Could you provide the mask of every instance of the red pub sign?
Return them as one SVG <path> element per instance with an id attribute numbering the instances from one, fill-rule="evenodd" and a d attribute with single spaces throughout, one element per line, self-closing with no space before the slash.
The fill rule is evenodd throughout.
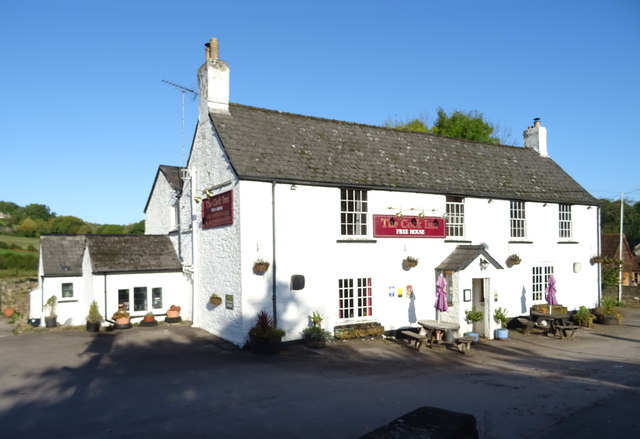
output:
<path id="1" fill-rule="evenodd" d="M 233 190 L 228 191 L 202 200 L 202 228 L 210 228 L 233 224 Z"/>
<path id="2" fill-rule="evenodd" d="M 446 238 L 446 220 L 440 217 L 416 216 L 406 216 L 398 217 L 395 215 L 373 215 L 374 237 L 418 238 Z"/>

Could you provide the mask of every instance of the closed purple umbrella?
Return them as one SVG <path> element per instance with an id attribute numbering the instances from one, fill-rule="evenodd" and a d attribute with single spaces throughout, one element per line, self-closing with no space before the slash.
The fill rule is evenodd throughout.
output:
<path id="1" fill-rule="evenodd" d="M 436 284 L 436 300 L 435 307 L 438 312 L 438 319 L 440 318 L 439 312 L 446 312 L 448 308 L 447 300 L 446 285 L 446 281 L 443 275 L 441 273 Z"/>
<path id="2" fill-rule="evenodd" d="M 558 304 L 556 293 L 556 281 L 552 273 L 548 280 L 548 284 L 545 291 L 546 291 L 545 298 L 547 302 L 550 306 L 550 315 L 552 312 L 552 306 Z"/>

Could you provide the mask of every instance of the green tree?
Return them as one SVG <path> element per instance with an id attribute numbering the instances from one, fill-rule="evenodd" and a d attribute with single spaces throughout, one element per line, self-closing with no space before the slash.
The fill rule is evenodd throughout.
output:
<path id="1" fill-rule="evenodd" d="M 22 214 L 26 217 L 33 219 L 33 220 L 40 219 L 47 221 L 52 218 L 55 217 L 55 213 L 51 212 L 50 208 L 46 205 L 33 203 L 26 206 L 22 209 Z"/>
<path id="2" fill-rule="evenodd" d="M 632 248 L 640 242 L 640 202 L 636 202 L 632 205 L 625 201 L 624 206 L 624 210 L 623 231 L 629 243 Z M 620 233 L 620 200 L 599 199 L 601 206 L 601 233 Z"/>
<path id="3" fill-rule="evenodd" d="M 130 234 L 144 234 L 145 232 L 145 220 L 141 220 L 141 221 L 129 225 L 128 228 L 127 232 Z"/>
<path id="4" fill-rule="evenodd" d="M 37 226 L 35 221 L 30 218 L 25 218 L 22 222 L 18 228 L 18 232 L 24 236 L 33 237 L 37 235 Z"/>
<path id="5" fill-rule="evenodd" d="M 105 225 L 102 225 L 98 227 L 97 226 L 96 233 L 99 234 L 126 234 L 126 227 L 121 225 L 114 225 L 109 224 Z"/>
<path id="6" fill-rule="evenodd" d="M 496 135 L 497 127 L 484 120 L 483 114 L 475 110 L 467 112 L 461 111 L 455 111 L 448 115 L 441 107 L 437 112 L 438 116 L 433 126 L 429 127 L 425 117 L 416 118 L 407 122 L 389 121 L 385 123 L 386 127 L 402 131 L 427 132 L 447 137 L 477 141 L 496 144 L 501 143 L 501 139 Z"/>
<path id="7" fill-rule="evenodd" d="M 495 127 L 484 120 L 483 114 L 477 111 L 464 112 L 460 111 L 456 111 L 448 115 L 441 107 L 437 111 L 438 117 L 434 125 L 431 129 L 432 133 L 449 137 L 498 144 L 501 140 L 493 136 Z"/>
<path id="8" fill-rule="evenodd" d="M 84 234 L 90 232 L 90 226 L 83 221 L 79 218 L 72 216 L 60 216 L 52 219 L 51 224 L 51 232 L 61 234 L 68 234 L 72 235 L 77 234 Z"/>

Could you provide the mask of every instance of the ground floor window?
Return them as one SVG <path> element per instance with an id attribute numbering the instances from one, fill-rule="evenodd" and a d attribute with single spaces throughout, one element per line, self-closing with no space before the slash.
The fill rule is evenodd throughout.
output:
<path id="1" fill-rule="evenodd" d="M 134 287 L 134 311 L 147 311 L 147 287 Z"/>
<path id="2" fill-rule="evenodd" d="M 348 279 L 339 279 L 339 318 L 342 319 L 357 317 L 364 317 L 372 315 L 372 285 L 371 278 L 360 278 Z"/>
<path id="3" fill-rule="evenodd" d="M 73 298 L 73 283 L 62 283 L 61 288 L 61 297 L 64 298 Z"/>
<path id="4" fill-rule="evenodd" d="M 129 312 L 129 305 L 130 301 L 129 294 L 129 289 L 119 289 L 118 292 L 118 305 L 123 305 L 125 310 Z"/>
<path id="5" fill-rule="evenodd" d="M 532 301 L 540 301 L 544 299 L 544 293 L 548 283 L 549 278 L 553 273 L 553 266 L 538 266 L 532 268 Z"/>
<path id="6" fill-rule="evenodd" d="M 152 305 L 153 309 L 160 309 L 163 307 L 162 300 L 162 288 L 158 287 L 152 289 Z"/>

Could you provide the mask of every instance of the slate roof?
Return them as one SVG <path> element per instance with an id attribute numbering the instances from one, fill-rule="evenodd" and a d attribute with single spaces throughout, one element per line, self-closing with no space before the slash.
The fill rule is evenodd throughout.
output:
<path id="1" fill-rule="evenodd" d="M 481 255 L 485 258 L 497 269 L 504 269 L 486 250 L 484 246 L 480 245 L 458 245 L 447 258 L 444 259 L 436 269 L 438 271 L 459 271 L 463 270 L 479 256 Z"/>
<path id="2" fill-rule="evenodd" d="M 182 267 L 169 237 L 165 235 L 87 235 L 87 241 L 94 273 L 123 273 L 146 272 L 162 272 L 181 271 Z"/>
<path id="3" fill-rule="evenodd" d="M 386 128 L 297 115 L 235 104 L 229 104 L 229 114 L 209 113 L 235 171 L 240 179 L 263 181 L 276 181 L 306 184 L 392 190 L 507 199 L 584 204 L 598 204 L 596 200 L 550 158 L 541 156 L 532 149 L 453 139 L 426 133 L 404 132 Z"/>
<path id="4" fill-rule="evenodd" d="M 82 262 L 85 245 L 85 237 L 82 235 L 42 235 L 40 238 L 40 244 L 44 275 L 52 277 L 73 276 L 82 276 Z"/>

